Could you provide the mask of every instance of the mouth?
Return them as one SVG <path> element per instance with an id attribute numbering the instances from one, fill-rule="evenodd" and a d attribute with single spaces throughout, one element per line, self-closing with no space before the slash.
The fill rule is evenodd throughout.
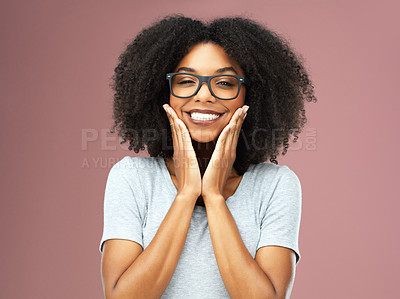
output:
<path id="1" fill-rule="evenodd" d="M 189 112 L 184 112 L 184 114 L 188 119 L 190 122 L 196 125 L 204 126 L 208 126 L 213 124 L 220 120 L 225 113 L 220 113 L 222 114 L 216 113 L 209 113 Z"/>

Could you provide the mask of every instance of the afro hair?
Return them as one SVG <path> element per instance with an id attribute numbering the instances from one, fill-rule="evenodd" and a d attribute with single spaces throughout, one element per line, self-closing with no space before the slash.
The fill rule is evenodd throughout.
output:
<path id="1" fill-rule="evenodd" d="M 307 121 L 304 106 L 305 101 L 316 102 L 313 86 L 302 62 L 301 56 L 295 53 L 284 38 L 252 20 L 241 17 L 231 17 L 219 18 L 207 23 L 180 15 L 168 15 L 140 32 L 121 54 L 113 77 L 112 86 L 114 93 L 112 134 L 116 130 L 122 139 L 121 144 L 129 141 L 129 150 L 133 149 L 136 153 L 146 149 L 151 157 L 169 158 L 173 156 L 171 128 L 162 105 L 169 102 L 170 93 L 168 83 L 165 76 L 174 69 L 195 44 L 211 42 L 220 46 L 225 50 L 226 54 L 236 60 L 252 84 L 247 88 L 245 104 L 251 107 L 241 129 L 237 146 L 234 167 L 239 175 L 243 174 L 250 164 L 256 164 L 269 160 L 278 165 L 277 157 L 282 149 L 282 156 L 288 152 L 290 136 L 294 136 L 293 142 L 297 142 L 298 136 Z"/>

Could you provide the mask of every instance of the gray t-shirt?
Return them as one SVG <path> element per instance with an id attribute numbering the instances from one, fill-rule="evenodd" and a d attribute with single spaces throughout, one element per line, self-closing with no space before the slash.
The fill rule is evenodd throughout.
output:
<path id="1" fill-rule="evenodd" d="M 255 259 L 256 251 L 263 246 L 274 245 L 290 248 L 296 253 L 296 265 L 300 259 L 298 240 L 301 216 L 302 197 L 300 181 L 294 172 L 286 166 L 263 162 L 258 164 L 250 164 L 234 194 L 225 201 L 234 219 L 242 239 L 251 256 Z M 111 168 L 106 185 L 104 201 L 104 227 L 99 249 L 102 253 L 103 242 L 109 239 L 124 239 L 136 242 L 145 249 L 152 240 L 178 193 L 162 157 L 132 157 L 126 156 Z M 194 209 L 185 244 L 173 276 L 162 298 L 229 298 L 218 268 L 211 241 L 205 207 L 196 205 Z"/>

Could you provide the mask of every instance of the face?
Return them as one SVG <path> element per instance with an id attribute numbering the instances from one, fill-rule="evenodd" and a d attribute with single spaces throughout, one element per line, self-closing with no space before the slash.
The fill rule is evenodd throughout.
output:
<path id="1" fill-rule="evenodd" d="M 245 84 L 241 85 L 238 97 L 232 100 L 222 100 L 214 97 L 211 93 L 206 83 L 203 83 L 200 88 L 197 94 L 189 98 L 178 98 L 170 94 L 170 105 L 175 111 L 180 119 L 184 122 L 190 133 L 192 139 L 198 142 L 206 143 L 217 139 L 220 133 L 229 122 L 236 110 L 244 105 L 246 90 Z M 173 72 L 180 72 L 191 73 L 203 76 L 220 75 L 224 74 L 244 76 L 243 71 L 235 60 L 225 54 L 224 50 L 221 46 L 210 43 L 202 43 L 194 46 L 184 58 L 183 58 Z M 189 112 L 194 109 L 207 110 L 212 110 L 221 115 L 214 121 L 208 121 L 208 123 L 192 120 L 191 116 Z"/>

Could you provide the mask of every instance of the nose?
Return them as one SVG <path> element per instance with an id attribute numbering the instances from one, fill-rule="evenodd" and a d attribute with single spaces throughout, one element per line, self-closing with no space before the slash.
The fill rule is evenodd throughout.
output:
<path id="1" fill-rule="evenodd" d="M 204 101 L 210 101 L 215 102 L 216 100 L 216 98 L 212 95 L 208 85 L 206 82 L 202 82 L 202 83 L 199 90 L 195 96 L 194 98 L 195 100 Z"/>

